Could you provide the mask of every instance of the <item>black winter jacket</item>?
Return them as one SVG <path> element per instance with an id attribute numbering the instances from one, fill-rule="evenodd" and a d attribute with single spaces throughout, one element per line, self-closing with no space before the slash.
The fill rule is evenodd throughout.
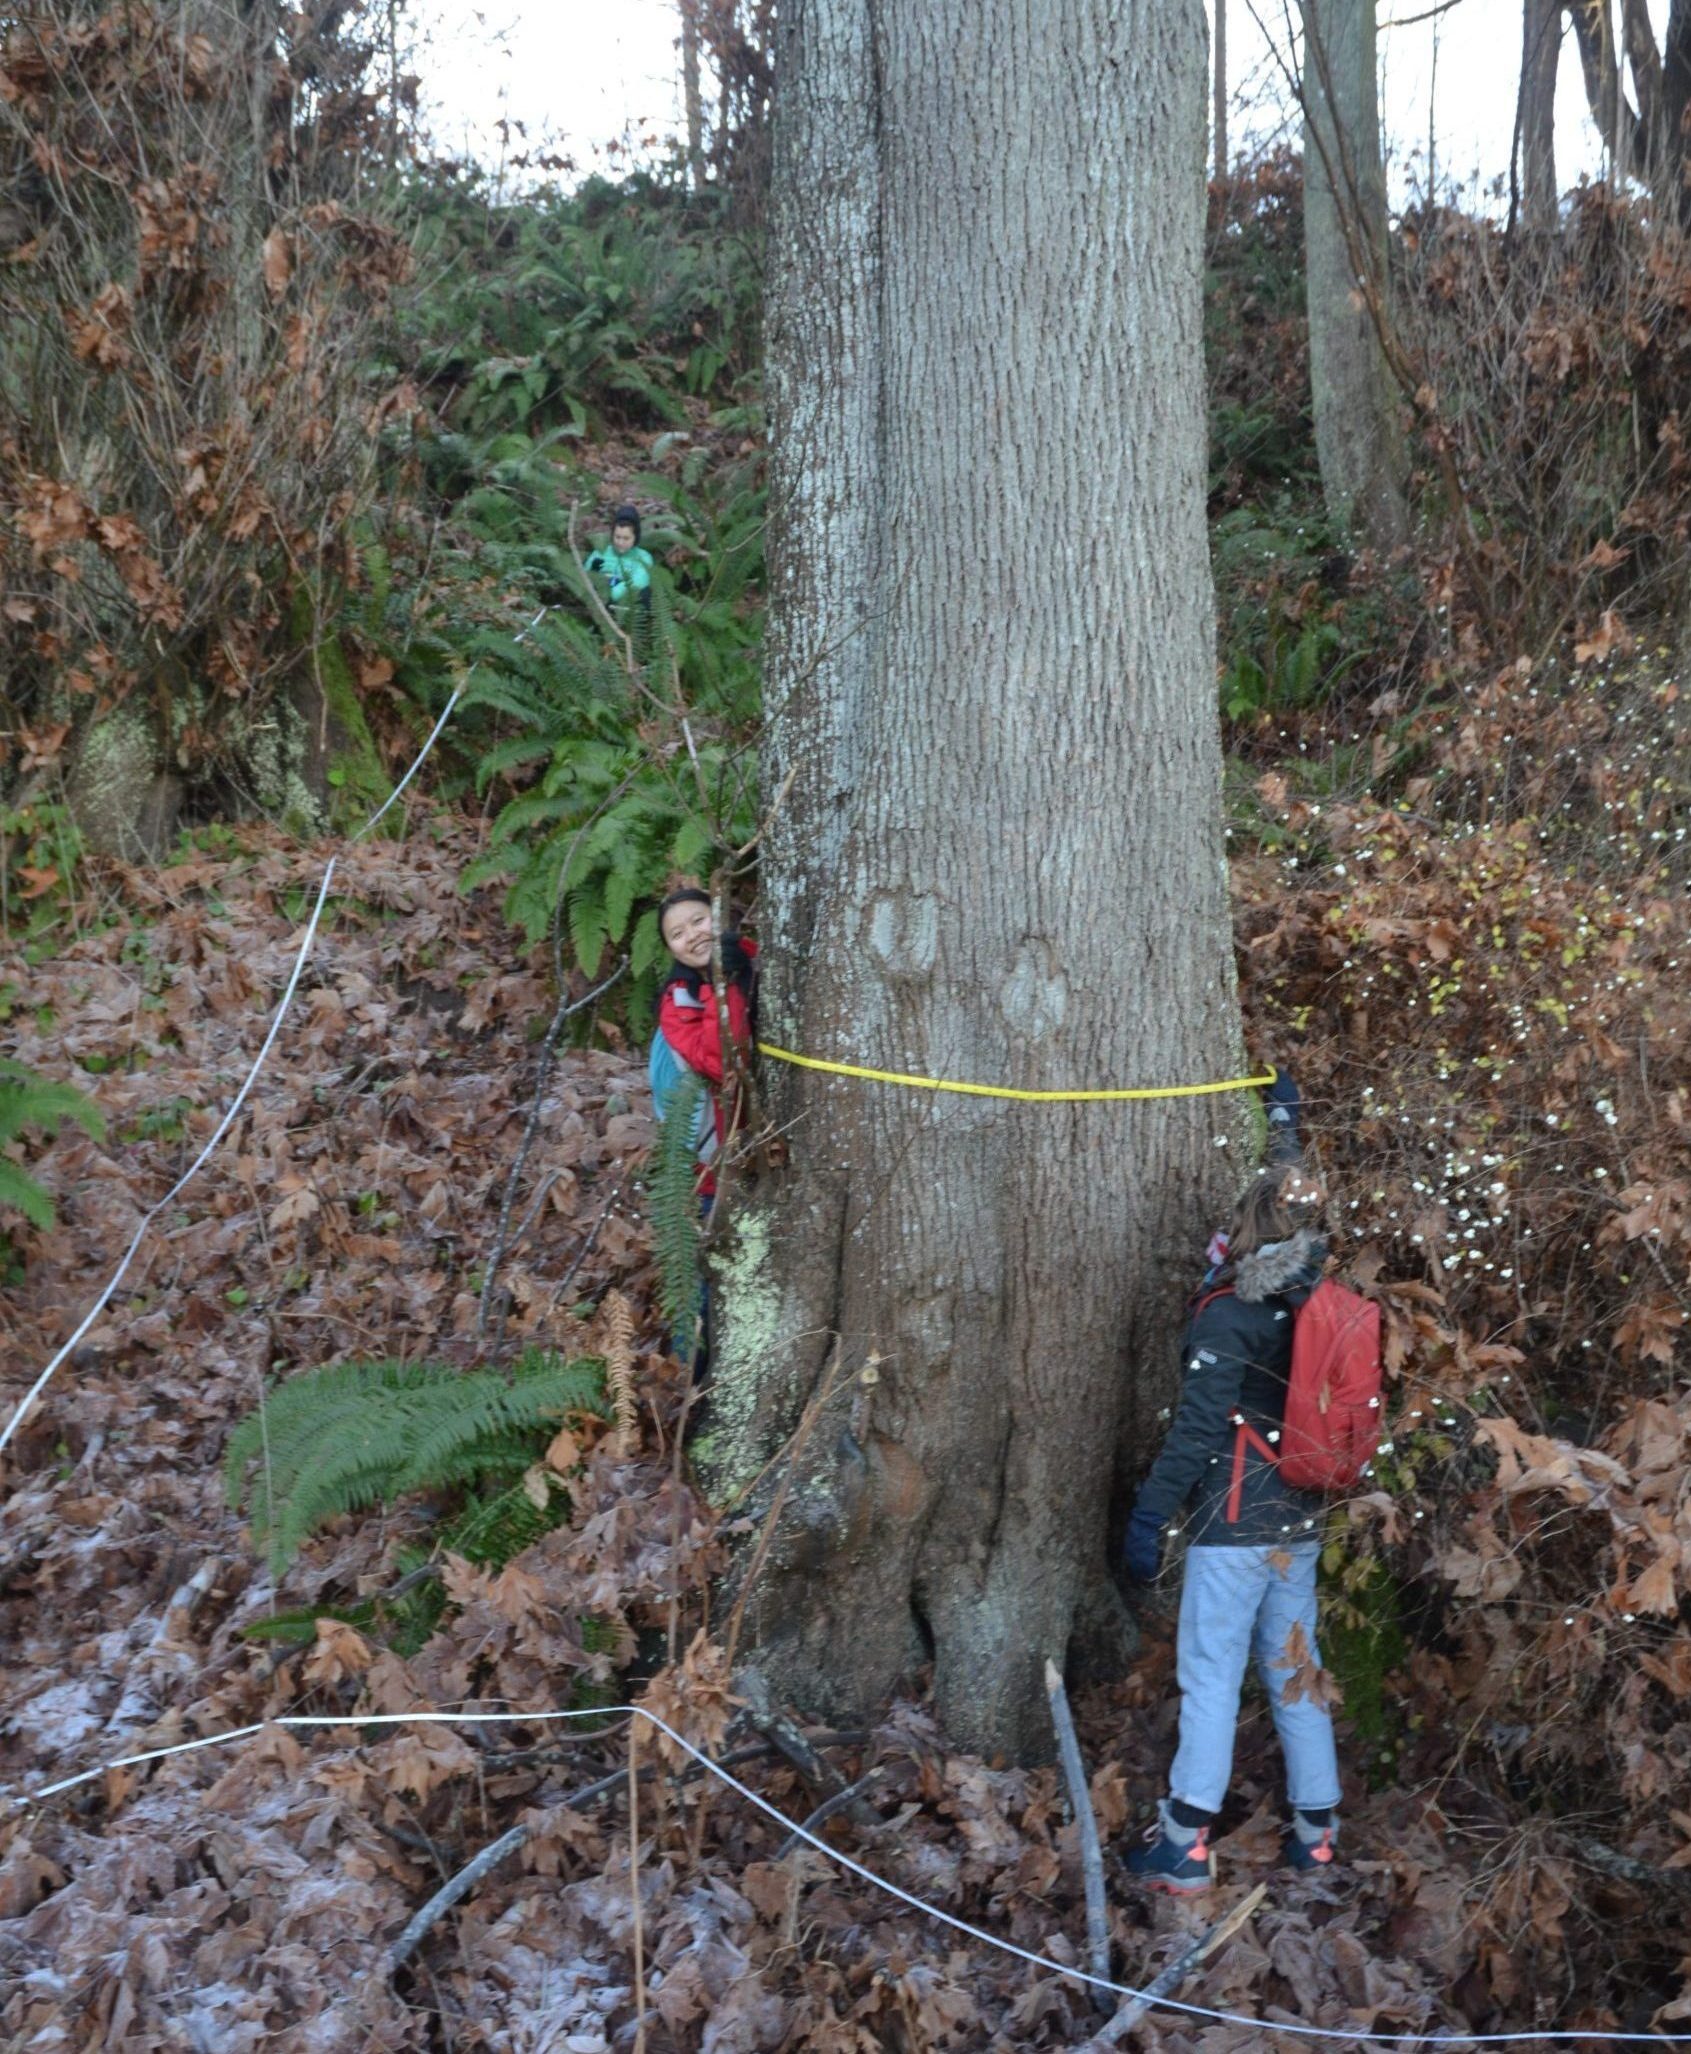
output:
<path id="1" fill-rule="evenodd" d="M 1321 1278 L 1327 1244 L 1311 1229 L 1301 1229 L 1286 1242 L 1268 1244 L 1223 1271 L 1189 1322 L 1183 1341 L 1183 1386 L 1174 1422 L 1134 1507 L 1165 1527 L 1190 1500 L 1189 1534 L 1194 1545 L 1277 1545 L 1318 1538 L 1324 1505 L 1322 1494 L 1294 1490 L 1281 1483 L 1276 1466 L 1247 1441 L 1236 1518 L 1228 1518 L 1240 1416 L 1267 1442 L 1283 1427 L 1295 1313 Z"/>

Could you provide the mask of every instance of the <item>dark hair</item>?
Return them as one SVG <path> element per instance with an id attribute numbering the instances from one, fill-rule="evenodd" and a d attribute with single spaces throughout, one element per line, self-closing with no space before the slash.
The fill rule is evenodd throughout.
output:
<path id="1" fill-rule="evenodd" d="M 658 923 L 661 936 L 665 917 L 671 909 L 686 903 L 699 903 L 710 909 L 713 903 L 709 892 L 698 886 L 682 886 L 668 893 L 658 906 Z"/>
<path id="2" fill-rule="evenodd" d="M 636 543 L 640 541 L 641 529 L 641 518 L 634 505 L 625 503 L 616 509 L 612 521 L 613 533 L 617 526 L 628 526 L 633 529 Z"/>
<path id="3" fill-rule="evenodd" d="M 1310 1214 L 1306 1208 L 1287 1201 L 1286 1187 L 1296 1179 L 1314 1185 L 1317 1181 L 1296 1162 L 1272 1164 L 1257 1176 L 1241 1198 L 1229 1239 L 1229 1259 L 1234 1261 L 1269 1244 L 1289 1239 L 1300 1227 L 1309 1224 Z"/>

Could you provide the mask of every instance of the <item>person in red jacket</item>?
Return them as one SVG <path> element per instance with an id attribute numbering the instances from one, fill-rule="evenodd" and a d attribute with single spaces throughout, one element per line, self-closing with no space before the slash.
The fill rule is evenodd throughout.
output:
<path id="1" fill-rule="evenodd" d="M 710 1086 L 711 1115 L 696 1126 L 700 1215 L 709 1219 L 716 1193 L 715 1161 L 726 1142 L 738 1107 L 730 1105 L 717 995 L 712 981 L 713 911 L 709 895 L 698 887 L 684 887 L 667 895 L 659 909 L 659 930 L 674 962 L 660 990 L 655 1034 L 649 1064 L 656 1113 L 661 1123 L 673 1101 L 673 1090 L 686 1070 L 704 1077 Z M 755 992 L 755 945 L 730 932 L 720 938 L 729 1036 L 743 1053 L 750 1049 Z M 671 1337 L 674 1353 L 690 1362 L 695 1383 L 708 1375 L 711 1351 L 710 1295 L 708 1279 L 701 1277 L 695 1315 Z"/>
<path id="2" fill-rule="evenodd" d="M 708 1201 L 717 1188 L 711 1162 L 727 1140 L 732 1109 L 722 1088 L 727 1077 L 716 994 L 712 981 L 713 915 L 709 893 L 689 885 L 667 895 L 659 909 L 659 931 L 674 964 L 659 993 L 656 1030 L 678 1061 L 713 1085 L 714 1131 L 701 1149 L 700 1195 Z M 732 932 L 721 937 L 729 1033 L 742 1052 L 750 1050 L 757 945 Z"/>

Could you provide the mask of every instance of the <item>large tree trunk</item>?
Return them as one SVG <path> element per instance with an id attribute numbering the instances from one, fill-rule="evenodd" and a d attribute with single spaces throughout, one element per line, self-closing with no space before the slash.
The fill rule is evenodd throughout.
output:
<path id="1" fill-rule="evenodd" d="M 1378 548 L 1393 548 L 1407 539 L 1406 465 L 1397 393 L 1387 367 L 1374 308 L 1384 306 L 1387 292 L 1386 196 L 1379 133 L 1374 0 L 1302 0 L 1306 274 L 1313 411 L 1318 458 L 1328 512 L 1343 534 Z"/>
<path id="2" fill-rule="evenodd" d="M 1522 224 L 1530 233 L 1554 233 L 1560 219 L 1554 148 L 1555 99 L 1562 32 L 1562 0 L 1522 0 L 1523 42 L 1520 84 L 1518 138 Z"/>
<path id="3" fill-rule="evenodd" d="M 765 847 L 763 1036 L 790 1049 L 922 1075 L 1036 1088 L 1193 1082 L 1236 1075 L 1241 1061 L 1222 851 L 1201 358 L 1205 33 L 1200 0 L 1057 0 L 1037 18 L 1010 0 L 796 0 L 781 11 L 769 344 L 775 464 L 768 697 L 774 790 L 793 780 Z M 1238 1098 L 1034 1106 L 834 1078 L 768 1063 L 763 1082 L 791 1161 L 742 1194 L 719 1270 L 722 1310 L 705 1473 L 722 1496 L 748 1486 L 806 1417 L 770 1556 L 749 1598 L 748 1629 L 780 1690 L 822 1712 L 871 1707 L 930 1655 L 941 1716 L 962 1744 L 1023 1754 L 1049 1748 L 1042 1661 L 1122 1653 L 1127 1625 L 1106 1573 L 1106 1517 L 1113 1479 L 1149 1455 L 1174 1378 L 1174 1314 L 1242 1141 Z"/>

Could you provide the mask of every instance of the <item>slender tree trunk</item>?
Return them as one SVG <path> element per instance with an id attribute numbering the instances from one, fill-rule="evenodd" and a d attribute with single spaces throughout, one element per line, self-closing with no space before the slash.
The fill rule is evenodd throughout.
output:
<path id="1" fill-rule="evenodd" d="M 1687 120 L 1691 113 L 1691 0 L 1672 0 L 1663 46 L 1663 78 L 1662 119 L 1668 158 L 1675 182 L 1675 209 L 1682 226 L 1691 222 L 1691 135 L 1687 131 Z"/>
<path id="2" fill-rule="evenodd" d="M 1614 34 L 1610 0 L 1567 0 L 1567 11 L 1574 29 L 1588 105 L 1610 159 L 1610 175 L 1617 181 L 1643 158 L 1636 116 L 1625 92 Z"/>
<path id="3" fill-rule="evenodd" d="M 930 1076 L 1039 1088 L 1201 1081 L 1235 1075 L 1241 1061 L 1221 841 L 1201 357 L 1205 32 L 1201 0 L 1055 0 L 1037 15 L 1009 0 L 795 0 L 781 9 L 769 342 L 775 459 L 768 698 L 775 788 L 794 780 L 764 849 L 764 1037 L 799 1052 Z M 742 1193 L 720 1269 L 722 1316 L 704 1473 L 720 1495 L 746 1487 L 804 1420 L 769 1558 L 749 1597 L 748 1630 L 780 1691 L 815 1709 L 870 1707 L 930 1656 L 941 1716 L 960 1743 L 1024 1755 L 1050 1749 L 1042 1661 L 1121 1655 L 1127 1623 L 1107 1578 L 1105 1514 L 1122 1457 L 1142 1466 L 1173 1383 L 1174 1312 L 1242 1141 L 1238 1098 L 1190 1098 L 1117 1105 L 1023 1105 L 819 1075 L 769 1062 L 764 1089 L 791 1160 Z"/>
<path id="4" fill-rule="evenodd" d="M 1560 221 L 1554 149 L 1555 98 L 1562 31 L 1562 0 L 1522 0 L 1523 43 L 1519 106 L 1522 219 L 1526 229 L 1533 233 L 1553 232 Z"/>
<path id="5" fill-rule="evenodd" d="M 1225 189 L 1228 181 L 1230 165 L 1228 135 L 1227 0 L 1214 0 L 1213 49 L 1213 153 L 1214 177 L 1217 185 Z"/>
<path id="6" fill-rule="evenodd" d="M 1407 539 L 1406 460 L 1396 392 L 1387 367 L 1368 294 L 1384 302 L 1387 290 L 1387 222 L 1377 96 L 1374 0 L 1302 0 L 1306 271 L 1313 407 L 1318 457 L 1328 511 L 1341 532 L 1377 548 L 1393 548 Z"/>
<path id="7" fill-rule="evenodd" d="M 702 186 L 704 179 L 704 131 L 700 63 L 700 33 L 698 17 L 699 0 L 679 0 L 684 97 L 689 175 L 695 191 Z"/>
<path id="8" fill-rule="evenodd" d="M 1637 154 L 1628 168 L 1645 179 L 1659 192 L 1669 174 L 1662 119 L 1663 101 L 1662 60 L 1648 12 L 1648 0 L 1621 0 L 1622 46 L 1632 75 L 1637 108 Z"/>

